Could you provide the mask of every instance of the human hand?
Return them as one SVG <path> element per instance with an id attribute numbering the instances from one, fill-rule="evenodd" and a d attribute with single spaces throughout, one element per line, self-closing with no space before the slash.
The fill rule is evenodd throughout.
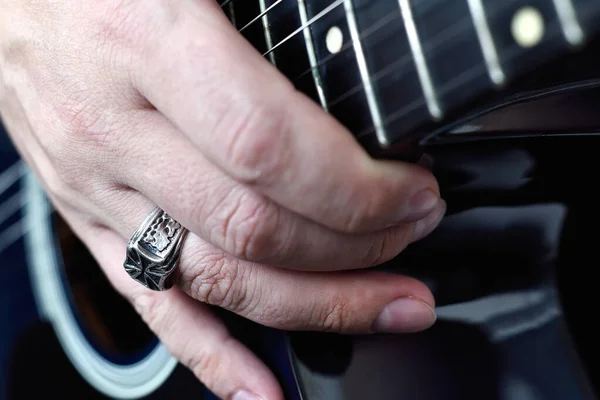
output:
<path id="1" fill-rule="evenodd" d="M 428 234 L 439 222 L 446 208 L 433 175 L 416 165 L 371 159 L 342 126 L 296 90 L 234 30 L 214 1 L 121 0 L 39 1 L 5 0 L 0 11 L 0 107 L 2 118 L 23 157 L 41 179 L 53 203 L 92 252 L 115 288 L 128 299 L 176 358 L 191 369 L 216 395 L 227 399 L 244 390 L 270 400 L 283 398 L 273 374 L 248 350 L 234 340 L 205 304 L 219 306 L 262 324 L 277 328 L 345 332 L 412 332 L 428 328 L 435 320 L 433 296 L 424 284 L 412 278 L 365 271 L 348 271 L 376 265 L 396 256 L 404 247 Z M 128 238 L 156 203 L 191 231 L 185 242 L 174 288 L 165 292 L 152 292 L 132 280 L 122 268 Z"/>

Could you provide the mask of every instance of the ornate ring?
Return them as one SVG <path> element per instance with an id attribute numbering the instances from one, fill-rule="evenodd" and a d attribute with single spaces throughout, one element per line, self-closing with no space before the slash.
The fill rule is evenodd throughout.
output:
<path id="1" fill-rule="evenodd" d="M 149 289 L 160 291 L 167 290 L 173 286 L 172 274 L 178 266 L 182 245 L 188 231 L 159 207 L 155 207 L 133 234 L 128 242 L 124 267 L 128 274 L 135 280 Z"/>

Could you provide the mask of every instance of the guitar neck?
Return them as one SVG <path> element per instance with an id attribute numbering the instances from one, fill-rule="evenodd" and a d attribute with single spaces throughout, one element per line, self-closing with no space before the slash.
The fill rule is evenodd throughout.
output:
<path id="1" fill-rule="evenodd" d="M 224 8 L 232 21 L 259 51 L 264 55 L 303 92 L 312 98 L 352 131 L 359 140 L 373 136 L 383 149 L 397 143 L 413 134 L 443 123 L 457 110 L 486 93 L 500 93 L 518 78 L 539 68 L 553 58 L 581 49 L 600 27 L 600 1 L 594 0 L 287 0 L 261 0 L 257 3 L 233 0 Z"/>

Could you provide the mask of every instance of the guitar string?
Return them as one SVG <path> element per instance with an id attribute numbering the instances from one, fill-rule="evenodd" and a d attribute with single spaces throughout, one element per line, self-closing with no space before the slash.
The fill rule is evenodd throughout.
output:
<path id="1" fill-rule="evenodd" d="M 433 51 L 442 43 L 461 33 L 470 20 L 467 15 L 443 31 L 431 40 L 424 42 L 424 51 Z M 368 77 L 371 82 L 375 82 L 393 73 L 407 64 L 412 60 L 412 53 L 407 53 L 385 66 Z M 262 55 L 265 56 L 301 32 L 332 11 L 346 0 L 338 0 L 322 11 L 275 45 L 267 52 Z M 380 19 L 360 33 L 359 40 L 363 40 L 402 16 L 399 9 L 394 13 Z M 314 70 L 325 65 L 349 49 L 354 47 L 353 41 L 349 40 L 344 43 L 339 51 L 328 56 L 319 61 L 314 67 L 310 67 L 291 81 L 296 82 Z M 445 92 L 455 87 L 459 81 L 466 83 L 478 75 L 477 71 L 484 64 L 480 63 L 444 84 Z M 388 124 L 408 112 L 424 103 L 423 99 L 418 99 L 403 108 L 395 111 L 384 118 L 384 124 Z M 364 83 L 360 82 L 337 97 L 328 101 L 328 108 L 332 107 L 358 92 L 364 88 Z M 496 7 L 490 7 L 486 12 L 488 18 L 492 17 L 501 11 L 507 5 L 500 5 Z M 379 126 L 373 125 L 356 134 L 356 138 L 364 136 L 375 130 Z M 438 93 L 443 93 L 440 87 Z"/>
<path id="2" fill-rule="evenodd" d="M 444 41 L 459 34 L 464 26 L 465 21 L 469 22 L 470 18 L 466 16 L 452 26 L 446 29 L 431 40 L 423 43 L 424 50 L 429 51 L 434 50 Z M 323 10 L 274 46 L 262 56 L 266 56 L 283 44 L 331 12 L 338 6 L 342 4 L 345 0 L 339 0 Z M 377 81 L 394 72 L 412 59 L 412 54 L 408 53 L 372 74 L 368 79 L 372 82 Z M 369 27 L 362 31 L 359 35 L 359 40 L 362 40 L 391 23 L 396 19 L 402 16 L 399 8 L 393 14 L 381 18 Z M 315 65 L 310 67 L 295 78 L 291 79 L 292 82 L 296 82 L 300 79 L 333 59 L 354 46 L 353 42 L 350 40 L 343 44 L 339 51 L 324 58 Z M 332 107 L 361 90 L 365 85 L 361 82 L 327 103 Z M 243 27 L 239 32 L 243 31 L 251 24 L 259 20 L 262 16 L 266 15 L 284 0 L 278 0 Z M 487 18 L 491 17 L 504 8 L 501 6 L 495 7 L 491 6 L 486 10 Z M 422 0 L 416 0 L 411 3 L 413 7 L 424 1 Z M 226 0 L 221 4 L 224 6 L 234 0 Z M 452 35 L 447 35 L 451 30 L 455 30 Z M 450 82 L 445 86 L 451 86 Z M 440 38 L 445 39 L 440 42 Z"/>
<path id="3" fill-rule="evenodd" d="M 464 17 L 456 23 L 439 34 L 432 40 L 424 44 L 424 50 L 429 51 L 433 50 L 443 42 L 459 34 L 465 25 L 465 21 L 469 22 L 469 17 Z M 266 56 L 283 44 L 331 12 L 346 0 L 338 0 L 323 10 L 282 40 L 275 45 L 262 56 Z M 412 53 L 408 53 L 369 76 L 370 82 L 375 82 L 394 72 L 412 60 Z M 385 17 L 382 17 L 373 24 L 359 33 L 359 40 L 363 40 L 387 25 L 402 17 L 399 9 L 393 14 L 389 14 Z M 321 60 L 313 67 L 309 68 L 291 81 L 296 83 L 297 80 L 334 59 L 347 50 L 354 47 L 353 40 L 348 40 L 337 53 L 333 53 Z M 405 111 L 410 111 L 423 104 L 423 99 L 419 99 L 387 116 L 382 121 L 384 125 L 389 123 L 403 115 Z M 340 95 L 334 99 L 328 101 L 328 109 L 330 109 L 352 95 L 364 88 L 364 83 L 361 82 Z M 380 126 L 373 124 L 372 125 L 355 134 L 356 139 L 365 136 Z M 454 78 L 446 87 L 452 87 L 457 78 L 464 77 L 464 73 Z M 498 7 L 491 12 L 488 9 L 488 16 L 494 14 L 502 8 Z M 444 38 L 441 41 L 435 38 Z M 472 74 L 470 70 L 466 74 Z M 454 34 L 448 35 L 449 31 Z"/>
<path id="4" fill-rule="evenodd" d="M 423 42 L 423 50 L 431 51 L 436 49 L 444 41 L 439 39 L 451 32 L 455 35 L 459 33 L 464 27 L 465 22 L 469 22 L 470 18 L 465 16 L 454 24 L 445 29 L 433 38 L 427 41 Z M 364 40 L 389 24 L 402 17 L 399 8 L 393 13 L 381 18 L 373 24 L 362 31 L 359 36 L 359 40 Z M 300 79 L 309 74 L 314 70 L 325 65 L 334 58 L 339 56 L 344 52 L 354 47 L 353 40 L 347 40 L 341 47 L 337 53 L 330 54 L 322 59 L 313 67 L 309 67 L 297 76 L 291 79 L 293 83 Z M 506 4 L 495 7 L 491 7 L 486 13 L 488 17 L 492 17 L 502 10 Z M 404 60 L 408 58 L 412 60 L 412 53 L 409 52 L 398 58 Z M 386 69 L 393 65 L 397 64 L 399 60 L 396 60 L 381 69 Z M 373 78 L 381 72 L 380 69 L 368 78 Z M 450 37 L 444 39 L 449 41 Z M 356 86 L 363 86 L 362 82 L 361 84 Z"/>
<path id="5" fill-rule="evenodd" d="M 0 232 L 0 255 L 9 247 L 28 233 L 34 227 L 27 225 L 25 217 L 21 216 L 19 219 Z M 14 215 L 28 205 L 31 200 L 27 198 L 23 194 L 24 190 L 20 190 L 0 204 L 0 212 L 3 218 L 0 223 Z M 2 174 L 4 175 L 13 168 L 23 170 L 21 177 L 28 171 L 21 160 L 19 161 Z M 59 234 L 55 234 L 55 238 L 61 241 L 72 232 L 67 230 Z M 47 215 L 50 216 L 55 210 L 51 207 Z M 7 207 L 10 209 L 9 214 L 5 215 Z M 18 179 L 13 182 L 14 183 L 18 182 Z M 5 192 L 0 191 L 0 195 Z"/>
<path id="6" fill-rule="evenodd" d="M 466 84 L 487 71 L 484 63 L 480 62 L 444 84 L 438 90 L 439 95 L 444 94 L 461 85 Z M 412 60 L 412 54 L 408 53 L 369 76 L 369 80 L 376 81 L 394 72 L 408 61 Z M 408 105 L 391 113 L 384 118 L 384 125 L 392 122 L 424 103 L 424 99 L 418 99 Z M 313 67 L 309 68 L 292 81 L 294 81 L 320 67 L 354 46 L 353 41 L 347 41 L 337 53 L 331 54 L 320 61 Z M 389 17 L 382 17 L 358 36 L 360 40 L 382 28 L 397 18 Z M 329 102 L 330 107 L 359 91 L 364 87 L 364 83 L 361 82 Z M 559 21 L 555 21 L 547 27 L 546 37 L 560 35 L 562 31 Z M 507 6 L 505 3 L 486 9 L 487 19 L 496 15 Z M 355 135 L 357 138 L 367 135 L 379 127 L 374 124 Z M 425 41 L 423 44 L 426 51 L 432 51 L 443 42 L 435 43 Z M 453 25 L 459 32 L 461 25 L 472 20 L 467 15 Z M 314 18 L 306 23 L 300 30 L 307 28 L 319 19 Z M 505 54 L 504 62 L 510 61 L 516 54 Z M 442 32 L 447 34 L 451 27 Z M 421 1 L 415 0 L 413 6 Z M 283 40 L 290 40 L 289 36 Z M 444 36 L 440 33 L 438 37 Z M 322 17 L 327 14 L 323 13 Z"/>
<path id="7" fill-rule="evenodd" d="M 319 20 L 325 17 L 330 13 L 334 11 L 338 7 L 347 1 L 351 0 L 337 0 L 318 13 L 310 19 L 305 23 L 296 29 L 291 33 L 274 45 L 266 52 L 262 54 L 264 58 L 282 45 L 293 38 L 298 35 L 303 31 L 311 26 Z M 424 0 L 417 0 L 413 2 L 413 7 L 419 4 Z M 370 26 L 378 25 L 378 22 L 387 18 L 383 17 Z M 385 24 L 381 24 L 379 29 L 383 28 L 386 24 L 392 22 L 388 20 Z M 362 32 L 359 32 L 359 40 L 363 39 L 362 33 L 364 33 L 364 29 Z M 340 52 L 335 54 L 340 54 Z M 372 34 L 372 32 L 368 34 Z"/>
<path id="8" fill-rule="evenodd" d="M 261 18 L 265 16 L 271 11 L 278 5 L 282 3 L 283 0 L 277 0 L 277 1 L 272 4 L 272 5 L 268 7 L 262 12 L 255 17 L 245 25 L 241 28 L 240 28 L 238 32 L 241 33 L 250 26 L 254 23 L 261 19 Z"/>
<path id="9" fill-rule="evenodd" d="M 283 39 L 271 47 L 271 49 L 262 55 L 265 57 L 282 45 L 306 29 L 319 20 L 327 15 L 347 0 L 338 0 L 327 7 Z M 359 40 L 363 40 L 389 24 L 402 17 L 399 7 L 393 14 L 389 14 L 381 18 L 371 25 L 359 33 Z M 458 31 L 452 34 L 457 35 L 465 25 L 465 21 L 469 21 L 469 17 L 463 17 L 462 19 L 436 36 L 433 40 L 424 43 L 424 50 L 430 51 L 435 49 L 442 42 L 453 36 L 443 37 L 451 31 Z M 412 54 L 408 53 L 369 76 L 371 82 L 377 81 L 394 72 L 398 69 L 412 60 Z M 329 55 L 321 60 L 314 66 L 307 69 L 291 80 L 292 82 L 296 82 L 303 77 L 311 73 L 316 69 L 323 66 L 349 49 L 354 47 L 353 40 L 347 40 L 342 46 L 338 52 Z M 364 88 L 364 83 L 361 82 L 340 95 L 328 103 L 329 106 L 334 106 Z M 499 11 L 502 7 L 488 9 L 488 17 Z M 254 22 L 267 13 L 264 12 L 250 22 Z M 417 0 L 413 2 L 413 6 L 417 5 L 423 0 Z M 272 5 L 280 5 L 280 0 Z M 274 7 L 269 7 L 268 11 L 272 11 Z M 441 42 L 439 38 L 445 39 Z"/>
<path id="10" fill-rule="evenodd" d="M 316 22 L 327 15 L 348 0 L 337 0 L 322 10 L 283 39 L 278 42 L 272 46 L 269 50 L 262 55 L 265 57 L 271 53 L 279 47 L 294 37 L 299 34 L 305 29 L 309 27 Z"/>
<path id="11" fill-rule="evenodd" d="M 338 0 L 320 12 L 285 38 L 270 48 L 263 56 L 265 57 L 271 53 L 277 48 L 319 20 L 327 15 L 340 5 L 346 0 Z M 399 7 L 395 13 L 381 18 L 359 34 L 359 40 L 363 40 L 370 35 L 381 29 L 396 19 L 401 18 Z M 352 41 L 347 41 L 337 53 L 328 56 L 318 62 L 315 66 L 308 69 L 292 80 L 293 83 L 307 74 L 324 65 L 332 59 L 355 45 Z M 374 74 L 371 78 L 380 79 L 392 72 L 406 62 L 410 60 L 410 53 Z M 346 92 L 339 96 L 330 103 L 330 106 L 334 106 L 359 91 L 364 87 L 364 83 L 360 83 Z M 273 10 L 277 5 L 281 4 L 283 0 L 278 0 L 270 6 L 240 29 L 240 33 L 248 27 Z M 413 6 L 417 5 L 423 0 L 416 0 L 413 4 Z M 464 20 L 455 25 L 460 25 Z"/>
<path id="12" fill-rule="evenodd" d="M 20 219 L 9 226 L 0 233 L 0 254 L 1 254 L 12 245 L 26 235 L 33 227 L 26 224 L 24 216 L 20 218 Z M 59 242 L 65 238 L 68 235 L 70 231 L 66 231 L 54 236 Z M 21 208 L 26 206 L 30 200 L 24 200 L 21 206 Z M 47 215 L 50 216 L 54 210 L 52 208 Z M 85 257 L 80 257 L 79 261 L 85 259 Z M 23 198 L 22 193 L 17 193 Z M 0 207 L 3 207 L 5 203 L 3 203 Z M 73 262 L 78 263 L 77 259 Z"/>
<path id="13" fill-rule="evenodd" d="M 398 19 L 401 19 L 401 15 L 399 9 L 392 13 L 391 13 L 377 21 L 373 24 L 362 31 L 359 36 L 360 41 L 366 38 L 375 33 L 380 29 L 384 28 L 388 24 L 393 22 Z M 290 81 L 295 82 L 298 80 L 311 73 L 316 69 L 323 66 L 332 59 L 340 55 L 354 46 L 353 40 L 348 40 L 342 44 L 338 52 L 329 54 L 321 59 L 313 68 L 311 66 Z"/>
<path id="14" fill-rule="evenodd" d="M 237 30 L 240 33 L 245 30 L 250 26 L 255 23 L 259 21 L 262 17 L 267 16 L 271 12 L 279 5 L 283 3 L 283 0 L 277 0 L 264 10 L 255 16 L 241 28 Z M 311 25 L 310 21 L 306 21 L 308 22 L 296 29 L 295 33 L 298 34 L 303 30 Z M 227 0 L 221 4 L 222 8 L 231 3 L 236 1 L 234 0 Z M 415 0 L 411 3 L 413 7 L 418 6 L 423 0 Z M 322 10 L 319 14 L 323 12 L 327 9 L 335 4 L 335 3 Z M 328 11 L 332 11 L 337 7 L 333 7 Z M 329 13 L 324 13 L 323 17 L 328 14 Z M 265 53 L 264 56 L 265 56 L 269 53 Z M 338 7 L 341 4 L 337 4 Z M 385 20 L 385 17 L 381 18 Z M 278 45 L 279 43 L 275 44 Z"/>
<path id="15" fill-rule="evenodd" d="M 20 218 L 20 219 L 9 226 L 0 233 L 0 255 L 8 248 L 27 234 L 34 226 L 27 226 L 24 216 Z M 56 235 L 55 233 L 55 237 L 59 242 L 71 234 L 71 231 L 66 231 Z M 30 200 L 23 200 L 20 210 L 28 204 Z M 86 258 L 85 256 L 82 256 L 72 262 L 76 263 Z M 51 216 L 54 211 L 52 208 L 47 215 Z M 25 197 L 20 193 L 19 193 L 20 197 Z M 3 203 L 0 207 L 4 207 Z"/>
<path id="16" fill-rule="evenodd" d="M 464 27 L 470 20 L 469 16 L 465 16 L 456 23 L 439 34 L 432 40 L 423 43 L 424 51 L 433 51 L 442 43 L 459 34 Z M 470 69 L 455 77 L 438 89 L 438 94 L 443 94 L 461 84 L 465 84 L 487 70 L 481 68 L 485 65 L 481 62 Z M 262 55 L 266 56 L 283 44 L 331 12 L 346 0 L 338 0 L 330 5 L 272 47 L 272 48 Z M 412 60 L 412 54 L 408 53 L 369 76 L 370 82 L 375 82 L 396 71 Z M 363 30 L 359 35 L 359 40 L 362 40 L 386 26 L 401 16 L 399 8 L 394 14 L 381 18 L 369 27 Z M 423 104 L 424 100 L 420 98 L 384 117 L 383 124 L 385 125 L 392 122 Z M 313 67 L 309 68 L 291 81 L 295 82 L 302 77 L 325 64 L 349 49 L 354 47 L 354 43 L 349 39 L 337 53 L 331 54 L 320 61 Z M 364 88 L 365 83 L 361 82 L 327 103 L 330 108 Z M 506 4 L 492 7 L 486 10 L 487 18 L 491 18 L 505 8 Z M 354 135 L 358 138 L 365 136 L 372 132 L 379 127 L 373 124 Z M 552 30 L 555 34 L 560 29 L 553 25 L 548 31 Z M 417 0 L 413 4 L 413 6 L 421 1 Z M 449 34 L 452 30 L 454 35 Z"/>
<path id="17" fill-rule="evenodd" d="M 456 76 L 437 89 L 437 94 L 441 96 L 459 87 L 467 84 L 479 76 L 487 74 L 487 68 L 484 62 L 480 62 L 471 68 Z M 396 121 L 403 116 L 425 103 L 424 98 L 418 98 L 409 104 L 385 116 L 382 122 L 384 126 Z M 562 35 L 562 29 L 557 24 L 553 24 L 547 27 L 545 34 L 547 38 L 552 38 Z M 381 127 L 373 124 L 354 135 L 354 137 L 358 139 L 373 133 L 376 129 Z M 511 61 L 519 52 L 513 51 L 504 56 L 504 62 Z"/>
<path id="18" fill-rule="evenodd" d="M 463 19 L 445 29 L 431 39 L 424 43 L 423 50 L 425 53 L 436 50 L 443 43 L 456 37 L 462 33 L 467 25 Z M 373 84 L 395 72 L 413 61 L 412 53 L 407 53 L 372 73 L 369 77 L 369 81 Z M 364 83 L 360 82 L 328 102 L 329 108 L 332 108 L 346 99 L 357 93 L 364 88 Z M 309 73 L 313 71 L 313 68 L 310 68 L 292 80 L 293 84 L 297 82 Z M 323 59 L 322 63 L 316 65 L 315 69 L 324 65 L 336 54 L 333 54 Z M 351 48 L 353 45 L 352 40 L 345 43 L 346 48 Z M 392 19 L 396 19 L 402 16 L 395 14 Z"/>

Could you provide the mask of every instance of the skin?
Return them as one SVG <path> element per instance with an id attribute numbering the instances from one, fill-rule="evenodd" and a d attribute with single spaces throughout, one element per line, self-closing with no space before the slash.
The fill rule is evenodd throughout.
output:
<path id="1" fill-rule="evenodd" d="M 213 0 L 78 0 L 0 0 L 0 115 L 20 153 L 42 182 L 53 203 L 90 250 L 115 288 L 128 299 L 170 351 L 220 398 L 240 400 L 252 398 L 282 399 L 282 392 L 271 371 L 229 334 L 205 304 L 221 307 L 270 327 L 347 333 L 414 332 L 429 328 L 435 320 L 433 295 L 424 284 L 412 278 L 370 271 L 365 268 L 393 258 L 411 243 L 432 232 L 446 211 L 436 180 L 429 171 L 416 165 L 371 159 L 342 126 L 294 88 L 234 30 Z M 189 230 L 176 276 L 176 287 L 166 292 L 151 292 L 132 280 L 123 269 L 126 241 L 156 203 Z"/>

